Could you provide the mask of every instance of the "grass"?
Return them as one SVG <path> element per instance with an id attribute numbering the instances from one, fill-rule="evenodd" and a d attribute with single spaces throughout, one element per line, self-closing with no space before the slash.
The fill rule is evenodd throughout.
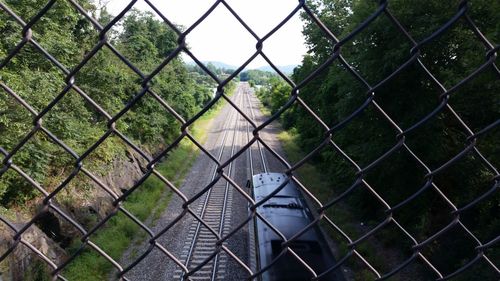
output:
<path id="1" fill-rule="evenodd" d="M 137 224 L 127 217 L 121 212 L 119 212 L 109 220 L 104 228 L 98 230 L 95 234 L 91 236 L 91 241 L 98 246 L 115 260 L 119 260 L 124 252 L 128 249 L 131 243 L 138 235 L 145 236 L 146 234 Z M 155 211 L 159 213 L 167 206 L 171 197 L 171 193 L 162 181 L 153 174 L 123 203 L 124 208 L 136 216 L 139 220 L 144 221 L 148 219 L 152 214 L 155 215 Z M 69 280 L 106 280 L 113 267 L 111 263 L 104 258 L 94 250 L 87 246 L 83 252 L 64 270 L 63 275 Z M 164 175 L 170 173 L 171 168 L 169 162 L 158 166 L 157 170 Z M 193 161 L 189 160 L 182 162 L 182 166 L 179 170 L 184 176 Z M 70 253 L 76 251 L 80 246 L 82 242 L 78 241 L 73 244 L 69 250 Z M 187 147 L 180 147 L 173 152 L 176 156 L 184 154 Z"/>
<path id="2" fill-rule="evenodd" d="M 300 148 L 297 144 L 296 139 L 299 135 L 293 130 L 288 131 L 283 131 L 278 135 L 278 139 L 279 139 L 287 156 L 288 160 L 294 163 L 299 161 L 307 155 L 300 149 Z M 308 183 L 308 187 L 310 186 L 319 192 L 325 186 L 326 180 L 323 175 L 318 170 L 315 166 L 309 163 L 305 163 L 298 172 L 299 178 L 303 181 Z M 321 193 L 316 195 L 320 197 L 324 197 Z"/>
<path id="3" fill-rule="evenodd" d="M 117 262 L 135 239 L 146 237 L 147 233 L 121 212 L 117 212 L 104 226 L 91 236 L 91 240 Z M 166 208 L 172 196 L 172 192 L 158 177 L 152 174 L 135 192 L 131 194 L 123 204 L 124 208 L 136 216 L 139 220 L 144 221 L 150 218 L 153 222 L 160 218 L 162 213 Z M 114 268 L 112 264 L 98 253 L 87 245 L 82 252 L 64 270 L 61 274 L 69 280 L 87 281 L 104 280 L 109 279 L 109 274 Z M 182 182 L 192 166 L 199 153 L 199 148 L 186 138 L 179 143 L 178 147 L 169 154 L 167 160 L 158 165 L 156 170 L 170 181 L 177 187 L 181 186 Z M 209 111 L 196 121 L 191 130 L 193 137 L 201 143 L 205 143 L 207 136 L 206 132 L 211 128 L 212 122 L 226 102 L 226 100 L 217 104 L 217 106 Z M 77 240 L 68 250 L 69 254 L 73 253 L 79 249 L 81 242 Z M 131 255 L 138 255 L 137 250 L 132 249 Z M 229 91 L 234 94 L 234 88 Z"/>

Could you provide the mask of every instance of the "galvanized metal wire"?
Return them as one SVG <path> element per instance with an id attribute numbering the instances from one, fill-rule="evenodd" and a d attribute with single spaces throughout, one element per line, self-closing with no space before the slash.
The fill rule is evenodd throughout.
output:
<path id="1" fill-rule="evenodd" d="M 143 73 L 113 46 L 106 34 L 133 8 L 136 1 L 131 1 L 123 11 L 103 26 L 74 0 L 67 0 L 99 33 L 99 40 L 77 65 L 69 69 L 48 52 L 33 35 L 32 28 L 51 9 L 57 0 L 51 0 L 31 19 L 23 19 L 0 0 L 0 8 L 23 29 L 18 42 L 0 62 L 0 71 L 29 44 L 64 75 L 65 87 L 46 107 L 38 111 L 13 90 L 5 82 L 0 82 L 2 90 L 32 115 L 33 126 L 12 150 L 0 149 L 3 158 L 0 169 L 0 177 L 8 171 L 15 172 L 42 194 L 41 207 L 36 215 L 23 226 L 17 226 L 7 218 L 0 215 L 0 223 L 10 230 L 11 238 L 7 251 L 0 254 L 0 261 L 6 259 L 18 247 L 26 246 L 52 269 L 51 275 L 55 279 L 66 280 L 62 273 L 63 269 L 87 248 L 91 248 L 109 261 L 118 272 L 117 278 L 128 280 L 124 276 L 156 248 L 180 267 L 188 280 L 192 273 L 181 260 L 156 241 L 165 234 L 180 220 L 189 213 L 206 226 L 204 220 L 197 216 L 191 205 L 202 193 L 189 198 L 156 170 L 155 166 L 184 139 L 188 139 L 219 166 L 212 180 L 201 192 L 205 192 L 219 180 L 227 180 L 231 186 L 241 194 L 245 194 L 244 189 L 235 183 L 225 169 L 252 145 L 258 143 L 287 167 L 286 173 L 319 207 L 317 220 L 288 240 L 275 227 L 269 225 L 284 241 L 285 249 L 282 253 L 289 253 L 309 270 L 312 276 L 319 277 L 344 265 L 348 259 L 356 259 L 379 279 L 386 279 L 399 272 L 412 263 L 420 263 L 433 273 L 436 280 L 445 280 L 459 275 L 481 261 L 496 277 L 500 276 L 498 261 L 492 260 L 488 254 L 489 250 L 498 246 L 499 236 L 489 241 L 481 241 L 460 218 L 461 213 L 497 193 L 500 182 L 499 170 L 483 156 L 476 143 L 482 136 L 498 127 L 500 119 L 474 132 L 448 102 L 451 95 L 487 68 L 495 70 L 496 79 L 500 79 L 500 71 L 496 63 L 500 47 L 484 36 L 469 14 L 468 1 L 463 0 L 450 20 L 436 30 L 429 30 L 429 35 L 422 40 L 416 40 L 391 11 L 390 1 L 382 0 L 375 11 L 361 24 L 350 33 L 338 39 L 309 7 L 308 1 L 300 0 L 292 11 L 265 36 L 259 37 L 225 0 L 218 0 L 191 26 L 182 31 L 166 17 L 149 1 L 145 1 L 178 37 L 177 46 L 151 73 Z M 226 8 L 256 41 L 256 51 L 228 77 L 223 80 L 210 70 L 187 48 L 186 39 L 218 7 Z M 292 18 L 302 12 L 314 22 L 332 44 L 333 53 L 326 61 L 302 81 L 296 83 L 279 70 L 263 49 L 266 42 Z M 342 49 L 379 17 L 386 17 L 412 45 L 407 60 L 390 75 L 375 84 L 371 84 L 344 58 Z M 292 87 L 289 99 L 281 109 L 261 124 L 257 124 L 224 93 L 224 87 L 249 65 L 259 55 Z M 186 54 L 217 83 L 217 94 L 200 112 L 187 121 L 149 87 L 155 76 L 182 52 Z M 421 49 L 449 31 L 460 20 L 465 20 L 478 40 L 485 48 L 485 62 L 454 86 L 446 88 L 422 61 Z M 135 73 L 141 81 L 141 90 L 115 115 L 107 112 L 78 86 L 75 77 L 89 61 L 101 50 L 107 48 Z M 347 117 L 330 128 L 299 94 L 300 90 L 333 63 L 340 63 L 358 81 L 366 88 L 367 96 L 365 101 Z M 408 128 L 399 126 L 377 101 L 377 91 L 411 65 L 419 66 L 440 90 L 438 106 Z M 44 126 L 44 117 L 73 89 L 107 121 L 107 131 L 92 146 L 79 155 Z M 225 100 L 246 120 L 253 130 L 253 138 L 227 161 L 221 162 L 193 137 L 188 128 L 220 100 Z M 145 96 L 149 96 L 161 103 L 165 110 L 179 122 L 180 135 L 166 148 L 154 157 L 150 155 L 117 129 L 116 124 L 125 114 Z M 303 159 L 294 164 L 290 163 L 263 140 L 259 133 L 293 106 L 299 106 L 311 116 L 325 133 L 324 141 Z M 366 166 L 358 165 L 334 140 L 332 136 L 359 115 L 371 106 L 394 128 L 396 140 L 390 149 Z M 437 168 L 431 169 L 407 143 L 407 135 L 444 110 L 449 112 L 468 134 L 464 148 L 454 157 Z M 104 141 L 113 136 L 119 138 L 131 149 L 138 153 L 147 164 L 140 179 L 122 194 L 116 194 L 84 166 L 84 162 Z M 183 212 L 164 229 L 156 233 L 123 207 L 122 203 L 153 173 L 183 201 Z M 415 193 L 396 205 L 389 204 L 366 180 L 366 173 L 399 151 L 405 151 L 427 172 L 424 185 Z M 16 164 L 14 157 L 38 132 L 43 134 L 72 157 L 73 166 L 70 175 L 50 192 L 32 178 Z M 295 175 L 298 169 L 327 146 L 339 154 L 358 172 L 351 187 L 339 196 L 327 202 L 321 202 L 308 188 L 308 182 L 301 182 Z M 434 176 L 472 152 L 492 173 L 491 188 L 464 206 L 459 206 L 446 196 L 434 181 Z M 113 210 L 91 229 L 86 229 L 53 200 L 78 175 L 85 176 L 113 198 Z M 22 237 L 42 214 L 49 210 L 56 213 L 81 233 L 81 248 L 61 264 L 57 264 Z M 328 224 L 348 243 L 349 249 L 345 257 L 338 257 L 338 262 L 326 272 L 314 272 L 300 256 L 287 246 L 308 229 L 321 222 Z M 93 242 L 93 235 L 118 213 L 124 215 L 149 235 L 149 247 L 130 264 L 121 264 Z M 453 218 L 446 226 L 423 240 L 418 240 L 393 216 L 396 211 L 418 197 L 427 189 L 435 190 L 434 195 L 440 197 L 453 211 Z M 384 206 L 386 216 L 384 220 L 360 237 L 350 237 L 325 212 L 361 187 Z M 412 256 L 388 272 L 382 272 L 369 262 L 357 248 L 360 244 L 388 226 L 393 227 L 412 242 Z M 432 263 L 423 250 L 439 238 L 447 235 L 454 227 L 475 242 L 475 257 L 451 273 L 445 273 Z M 258 272 L 252 272 L 245 262 L 222 243 L 246 224 L 242 224 L 226 236 L 218 236 L 219 242 L 213 257 L 224 251 L 244 269 L 252 279 L 261 275 L 265 268 Z M 245 195 L 252 210 L 244 223 L 248 223 L 255 217 L 267 221 L 254 210 L 270 198 L 257 202 Z"/>

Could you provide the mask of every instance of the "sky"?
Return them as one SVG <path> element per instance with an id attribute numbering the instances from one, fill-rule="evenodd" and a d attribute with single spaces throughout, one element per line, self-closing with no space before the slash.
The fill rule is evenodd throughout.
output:
<path id="1" fill-rule="evenodd" d="M 203 61 L 218 61 L 237 66 L 243 64 L 255 51 L 256 40 L 234 17 L 224 5 L 220 4 L 209 17 L 199 25 L 187 36 L 186 41 L 192 53 L 199 59 Z M 225 0 L 258 36 L 262 37 L 270 31 L 294 9 L 299 2 L 296 0 Z M 264 42 L 263 51 L 276 65 L 295 65 L 300 64 L 302 57 L 306 52 L 302 30 L 302 23 L 297 13 L 278 31 L 274 35 Z M 209 0 L 150 0 L 170 21 L 186 27 L 190 26 L 208 10 L 214 2 Z M 121 0 L 100 0 L 107 3 L 107 9 L 111 14 L 116 15 L 128 5 L 129 1 Z M 258 56 L 247 68 L 256 68 L 268 65 L 266 61 Z M 153 11 L 144 1 L 138 0 L 134 7 L 144 11 Z M 185 61 L 189 61 L 186 55 L 182 55 Z"/>

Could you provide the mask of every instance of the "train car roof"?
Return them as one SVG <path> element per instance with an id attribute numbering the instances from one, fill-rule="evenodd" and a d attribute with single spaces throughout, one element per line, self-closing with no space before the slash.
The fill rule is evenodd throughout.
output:
<path id="1" fill-rule="evenodd" d="M 277 189 L 288 177 L 286 174 L 280 173 L 260 173 L 262 174 L 257 174 L 252 177 L 252 182 L 254 189 L 254 193 L 258 201 L 258 197 L 265 197 Z M 292 197 L 297 197 L 301 196 L 301 195 L 291 179 L 275 196 Z"/>
<path id="2" fill-rule="evenodd" d="M 311 221 L 309 210 L 303 206 L 299 199 L 295 198 L 286 198 L 287 200 L 271 200 L 260 207 L 258 207 L 257 212 L 262 216 L 277 229 L 288 239 L 289 239 L 307 226 L 308 226 Z M 300 236 L 299 240 L 317 240 L 317 235 L 312 228 Z M 270 229 L 266 234 L 269 240 L 280 239 L 276 233 Z M 271 205 L 281 205 L 280 203 L 286 203 L 282 205 L 292 204 L 293 204 L 299 207 L 293 208 L 268 206 Z M 263 224 L 262 226 L 267 229 L 269 227 Z"/>
<path id="3" fill-rule="evenodd" d="M 285 235 L 285 237 L 289 238 L 308 225 L 312 217 L 308 208 L 300 198 L 302 198 L 300 192 L 291 180 L 276 194 L 270 198 L 262 205 L 257 208 L 257 211 Z M 287 179 L 287 175 L 280 173 L 261 173 L 253 176 L 254 197 L 256 201 L 260 201 L 274 191 Z M 300 239 L 311 240 L 316 239 L 313 231 L 307 231 Z M 271 230 L 267 235 L 278 237 Z"/>
<path id="4" fill-rule="evenodd" d="M 314 219 L 313 215 L 309 209 L 302 194 L 293 181 L 289 181 L 278 193 L 271 197 L 256 209 L 257 213 L 262 217 L 282 234 L 287 240 L 296 235 L 309 225 Z M 317 224 L 310 227 L 289 245 L 294 251 L 311 265 L 317 273 L 323 272 L 329 267 L 335 264 L 335 260 Z M 278 253 L 282 252 L 281 239 L 264 221 L 257 217 L 255 223 L 256 231 L 258 239 L 259 261 L 261 268 L 268 265 Z M 262 275 L 264 280 L 303 280 L 308 279 L 309 275 L 293 257 L 285 255 L 278 262 Z M 288 179 L 288 175 L 281 173 L 263 173 L 252 176 L 253 197 L 257 201 L 261 201 L 275 190 Z M 339 269 L 328 273 L 318 280 L 345 280 Z"/>

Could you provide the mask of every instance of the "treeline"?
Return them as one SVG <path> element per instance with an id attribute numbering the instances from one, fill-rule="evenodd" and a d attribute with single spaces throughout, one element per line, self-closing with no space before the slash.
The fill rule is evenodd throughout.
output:
<path id="1" fill-rule="evenodd" d="M 77 66 L 99 41 L 99 34 L 93 26 L 66 1 L 57 1 L 32 28 L 34 39 L 66 68 L 70 70 Z M 176 34 L 164 23 L 158 20 L 150 13 L 131 10 L 107 35 L 110 43 L 146 76 L 154 69 L 176 48 Z M 136 95 L 140 92 L 142 79 L 121 60 L 107 46 L 103 46 L 82 68 L 75 76 L 75 84 L 112 117 L 116 115 Z M 22 98 L 39 113 L 65 88 L 65 74 L 29 43 L 0 70 L 1 82 Z M 102 113 L 72 88 L 64 96 L 59 103 L 43 117 L 43 126 L 80 155 L 92 146 L 108 129 L 108 121 Z M 147 94 L 116 122 L 116 128 L 147 152 L 154 154 L 167 145 L 180 134 L 180 124 L 157 100 Z M 191 76 L 182 60 L 176 57 L 150 82 L 149 88 L 161 97 L 185 119 L 192 117 L 211 99 L 212 89 L 198 84 Z M 63 179 L 74 165 L 74 159 L 51 141 L 47 134 L 38 131 L 14 156 L 13 162 L 37 182 L 50 188 Z M 8 153 L 33 129 L 34 116 L 2 89 L 0 96 L 0 147 Z M 40 194 L 29 183 L 10 169 L 0 177 L 0 205 L 7 208 L 16 207 Z M 113 160 L 126 155 L 124 143 L 115 137 L 110 137 L 84 161 L 84 165 L 98 174 L 104 174 L 110 171 Z M 22 29 L 7 13 L 1 11 L 0 18 L 0 59 L 5 59 L 7 55 L 21 41 Z M 22 0 L 8 0 L 3 2 L 27 22 L 43 8 L 45 1 Z M 79 4 L 97 18 L 103 26 L 113 18 L 104 9 L 97 9 L 92 0 L 78 0 Z"/>
<path id="2" fill-rule="evenodd" d="M 271 81 L 269 81 L 272 77 L 276 76 L 276 74 L 271 72 L 260 70 L 254 69 L 250 69 L 252 70 L 247 70 L 240 73 L 239 77 L 241 82 L 242 81 L 248 81 L 252 86 L 255 85 L 264 85 L 269 83 Z"/>
<path id="3" fill-rule="evenodd" d="M 187 64 L 186 66 L 188 70 L 190 76 L 196 83 L 197 87 L 210 88 L 216 88 L 217 84 L 212 77 L 209 76 L 199 65 L 195 64 Z M 216 67 L 213 63 L 209 62 L 206 64 L 206 68 L 220 79 L 225 79 L 231 75 L 234 71 L 234 69 L 229 69 L 222 67 Z"/>
<path id="4" fill-rule="evenodd" d="M 500 118 L 500 81 L 498 71 L 491 66 L 453 92 L 448 102 L 453 108 L 455 113 L 445 108 L 417 129 L 406 135 L 405 142 L 430 170 L 435 170 L 457 155 L 471 144 L 467 130 L 455 117 L 456 113 L 475 134 Z M 361 76 L 372 86 L 386 78 L 410 57 L 411 44 L 404 34 L 383 14 L 342 48 L 342 55 Z M 448 90 L 485 63 L 486 48 L 462 18 L 442 35 L 421 48 L 420 60 Z M 405 130 L 432 112 L 440 103 L 439 97 L 443 91 L 425 72 L 417 61 L 375 91 L 375 101 L 400 128 Z M 331 129 L 350 116 L 372 93 L 337 60 L 332 65 L 320 73 L 300 90 L 300 96 L 308 105 Z M 397 132 L 384 115 L 370 104 L 364 111 L 333 132 L 333 141 L 363 169 L 397 144 Z M 391 207 L 398 204 L 425 186 L 427 171 L 404 148 L 400 149 L 362 176 Z M 432 176 L 432 181 L 458 208 L 463 207 L 497 185 L 494 170 L 472 150 L 442 171 Z M 431 185 L 426 191 L 393 213 L 393 217 L 420 242 L 435 234 L 454 220 L 453 209 Z M 388 8 L 416 41 L 421 41 L 445 24 L 457 12 L 460 1 L 422 1 L 395 0 L 390 2 Z M 346 205 L 358 221 L 339 225 L 352 239 L 357 239 L 383 221 L 387 215 L 382 204 L 361 184 L 347 197 L 327 211 L 334 222 L 339 222 L 342 207 Z M 443 274 L 449 274 L 476 257 L 476 241 L 457 225 L 421 250 Z M 377 9 L 377 1 L 351 1 L 323 0 L 308 3 L 323 22 L 339 38 L 344 38 Z M 341 194 L 351 186 L 357 177 L 355 168 L 331 147 L 327 146 L 314 156 L 312 162 L 320 168 L 330 184 L 322 190 L 322 199 L 329 200 Z M 492 241 L 500 232 L 500 193 L 494 192 L 486 198 L 460 214 L 460 221 L 483 243 Z M 301 82 L 332 55 L 334 45 L 307 15 L 302 15 L 305 22 L 304 33 L 309 50 L 302 63 L 294 72 L 293 81 Z M 320 145 L 325 136 L 323 127 L 300 106 L 294 105 L 280 116 L 284 127 L 297 133 L 298 144 L 307 152 Z M 484 35 L 495 44 L 500 43 L 500 2 L 478 0 L 468 2 L 468 13 Z M 282 79 L 272 78 L 269 84 L 256 92 L 274 114 L 290 98 L 291 88 Z M 498 126 L 478 137 L 475 146 L 494 167 L 500 167 L 499 134 Z M 401 255 L 408 258 L 412 255 L 411 241 L 392 224 L 375 234 L 388 248 L 403 249 Z M 496 274 L 492 268 L 480 262 L 453 280 L 495 280 Z M 370 261 L 386 273 L 394 268 L 394 258 L 389 256 L 390 251 L 375 252 L 365 251 Z M 497 247 L 488 249 L 485 253 L 493 261 L 500 261 L 500 254 Z M 426 266 L 416 267 L 425 280 L 436 276 Z M 356 275 L 359 280 L 373 280 L 375 276 L 365 273 Z M 365 241 L 357 249 L 371 248 Z M 394 280 L 405 280 L 401 275 Z"/>

